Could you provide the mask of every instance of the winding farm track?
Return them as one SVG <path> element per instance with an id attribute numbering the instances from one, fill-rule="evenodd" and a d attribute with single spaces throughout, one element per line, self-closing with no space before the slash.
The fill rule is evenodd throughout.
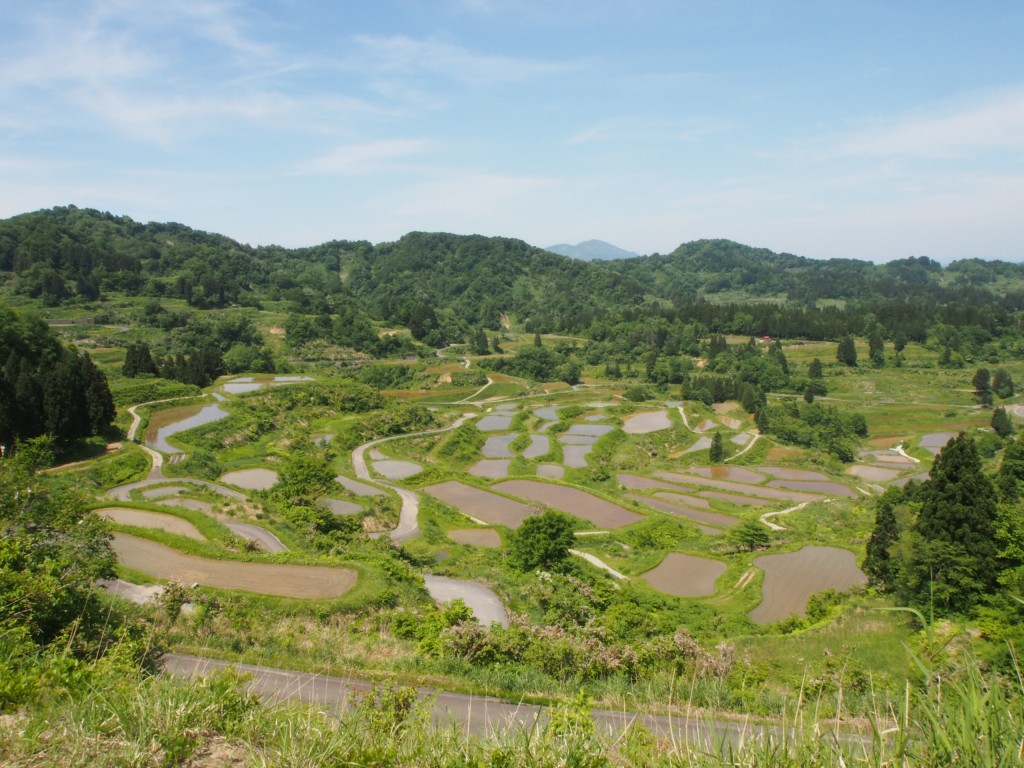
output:
<path id="1" fill-rule="evenodd" d="M 352 453 L 353 469 L 357 479 L 389 488 L 397 493 L 402 499 L 399 523 L 389 534 L 392 541 L 401 542 L 419 535 L 418 521 L 419 505 L 419 496 L 415 492 L 402 488 L 391 482 L 374 478 L 370 474 L 365 457 L 366 450 L 393 440 L 413 438 L 435 434 L 439 434 L 456 429 L 469 419 L 474 418 L 477 414 L 464 414 L 451 425 L 444 428 L 414 433 L 391 436 L 374 440 L 359 446 Z"/>

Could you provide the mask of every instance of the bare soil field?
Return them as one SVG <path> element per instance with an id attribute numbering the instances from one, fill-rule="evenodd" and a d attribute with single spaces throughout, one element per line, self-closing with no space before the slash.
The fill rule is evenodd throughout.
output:
<path id="1" fill-rule="evenodd" d="M 158 543 L 129 535 L 114 533 L 113 547 L 122 565 L 160 579 L 176 579 L 184 582 L 225 589 L 232 589 L 279 596 L 308 599 L 320 599 L 340 596 L 356 584 L 357 575 L 355 571 L 344 568 L 259 563 L 209 559 L 184 554 Z"/>
<path id="2" fill-rule="evenodd" d="M 516 528 L 533 513 L 529 505 L 455 481 L 447 482 L 426 487 L 424 491 L 472 518 L 495 524 L 499 524 L 511 528 Z"/>
<path id="3" fill-rule="evenodd" d="M 603 528 L 616 528 L 644 519 L 640 515 L 612 502 L 604 500 L 578 489 L 557 485 L 528 480 L 511 480 L 494 486 L 496 490 L 533 500 L 583 519 Z"/>
<path id="4" fill-rule="evenodd" d="M 501 544 L 500 535 L 492 529 L 459 529 L 449 531 L 447 535 L 455 542 L 464 544 L 489 548 L 500 548 Z"/>
<path id="5" fill-rule="evenodd" d="M 762 590 L 763 600 L 749 615 L 755 623 L 766 624 L 784 619 L 793 614 L 804 616 L 809 596 L 827 589 L 845 590 L 866 583 L 866 577 L 857 565 L 854 554 L 848 550 L 832 547 L 808 546 L 794 553 L 759 556 L 753 562 L 754 566 L 762 569 L 765 574 Z"/>
<path id="6" fill-rule="evenodd" d="M 714 594 L 716 580 L 725 572 L 727 567 L 725 563 L 714 560 L 681 553 L 669 553 L 660 565 L 641 575 L 651 586 L 664 593 L 684 597 L 698 597 Z"/>
<path id="7" fill-rule="evenodd" d="M 673 502 L 660 499 L 635 495 L 630 495 L 628 498 L 642 502 L 653 508 L 667 513 L 684 517 L 693 521 L 718 527 L 731 527 L 739 523 L 739 519 L 707 510 L 697 509 Z"/>
<path id="8" fill-rule="evenodd" d="M 190 522 L 174 515 L 135 509 L 115 507 L 96 509 L 94 513 L 117 524 L 159 530 L 193 539 L 199 541 L 207 541 L 206 537 Z"/>

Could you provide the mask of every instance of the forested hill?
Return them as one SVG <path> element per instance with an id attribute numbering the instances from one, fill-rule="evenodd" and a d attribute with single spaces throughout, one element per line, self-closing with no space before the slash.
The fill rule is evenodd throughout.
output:
<path id="1" fill-rule="evenodd" d="M 339 316 L 345 326 L 365 335 L 369 320 L 411 327 L 418 339 L 446 326 L 498 328 L 505 314 L 531 330 L 580 332 L 611 317 L 678 311 L 714 330 L 745 306 L 754 319 L 735 332 L 769 331 L 769 313 L 803 313 L 796 324 L 818 323 L 815 333 L 832 334 L 823 322 L 836 304 L 861 314 L 916 313 L 923 327 L 937 321 L 958 322 L 958 307 L 967 307 L 962 322 L 984 325 L 974 314 L 1011 313 L 1024 307 L 1024 266 L 971 259 L 944 267 L 926 257 L 910 258 L 881 265 L 855 260 L 817 260 L 750 247 L 726 240 L 705 240 L 684 244 L 671 254 L 589 263 L 558 255 L 509 238 L 413 232 L 390 244 L 339 240 L 308 248 L 254 247 L 175 223 L 138 223 L 129 218 L 70 206 L 24 214 L 0 222 L 0 274 L 8 273 L 3 290 L 30 297 L 47 306 L 88 303 L 118 292 L 157 298 L 180 298 L 198 310 L 286 301 L 288 311 L 310 316 Z M 779 327 L 784 332 L 794 326 L 788 321 Z"/>

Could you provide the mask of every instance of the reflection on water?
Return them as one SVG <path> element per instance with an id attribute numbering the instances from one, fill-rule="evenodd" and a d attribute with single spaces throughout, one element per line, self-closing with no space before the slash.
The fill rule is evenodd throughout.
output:
<path id="1" fill-rule="evenodd" d="M 268 386 L 277 386 L 295 383 L 315 381 L 314 377 L 290 375 L 288 376 L 263 376 L 259 377 L 247 376 L 233 378 L 221 386 L 222 390 L 229 394 L 240 394 L 259 390 Z"/>
<path id="2" fill-rule="evenodd" d="M 176 453 L 181 451 L 167 442 L 168 438 L 183 431 L 215 422 L 228 416 L 228 412 L 221 408 L 219 404 L 203 406 L 186 406 L 162 410 L 153 415 L 146 432 L 146 443 L 151 447 L 166 453 Z"/>

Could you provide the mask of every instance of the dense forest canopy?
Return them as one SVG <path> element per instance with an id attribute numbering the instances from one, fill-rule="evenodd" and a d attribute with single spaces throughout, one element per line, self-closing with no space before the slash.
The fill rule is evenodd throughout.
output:
<path id="1" fill-rule="evenodd" d="M 639 351 L 634 338 L 639 330 L 648 349 L 687 348 L 687 338 L 715 333 L 836 340 L 848 334 L 865 335 L 876 326 L 883 339 L 923 341 L 936 333 L 952 356 L 1018 328 L 1016 315 L 1024 306 L 1024 265 L 974 259 L 943 266 L 926 257 L 912 257 L 880 265 L 858 260 L 816 260 L 715 239 L 686 243 L 670 254 L 591 263 L 570 259 L 509 238 L 413 232 L 392 243 L 338 240 L 307 248 L 253 247 L 174 223 L 138 223 L 126 217 L 68 206 L 19 215 L 0 222 L 0 272 L 9 273 L 8 290 L 47 306 L 87 305 L 119 291 L 153 299 L 149 320 L 167 329 L 185 325 L 185 319 L 160 310 L 161 299 L 179 299 L 196 309 L 263 306 L 266 302 L 281 302 L 293 316 L 289 334 L 298 346 L 320 339 L 376 356 L 408 354 L 409 348 L 379 338 L 373 324 L 409 327 L 415 340 L 434 346 L 471 340 L 480 328 L 499 330 L 509 318 L 531 332 L 573 333 Z"/>

